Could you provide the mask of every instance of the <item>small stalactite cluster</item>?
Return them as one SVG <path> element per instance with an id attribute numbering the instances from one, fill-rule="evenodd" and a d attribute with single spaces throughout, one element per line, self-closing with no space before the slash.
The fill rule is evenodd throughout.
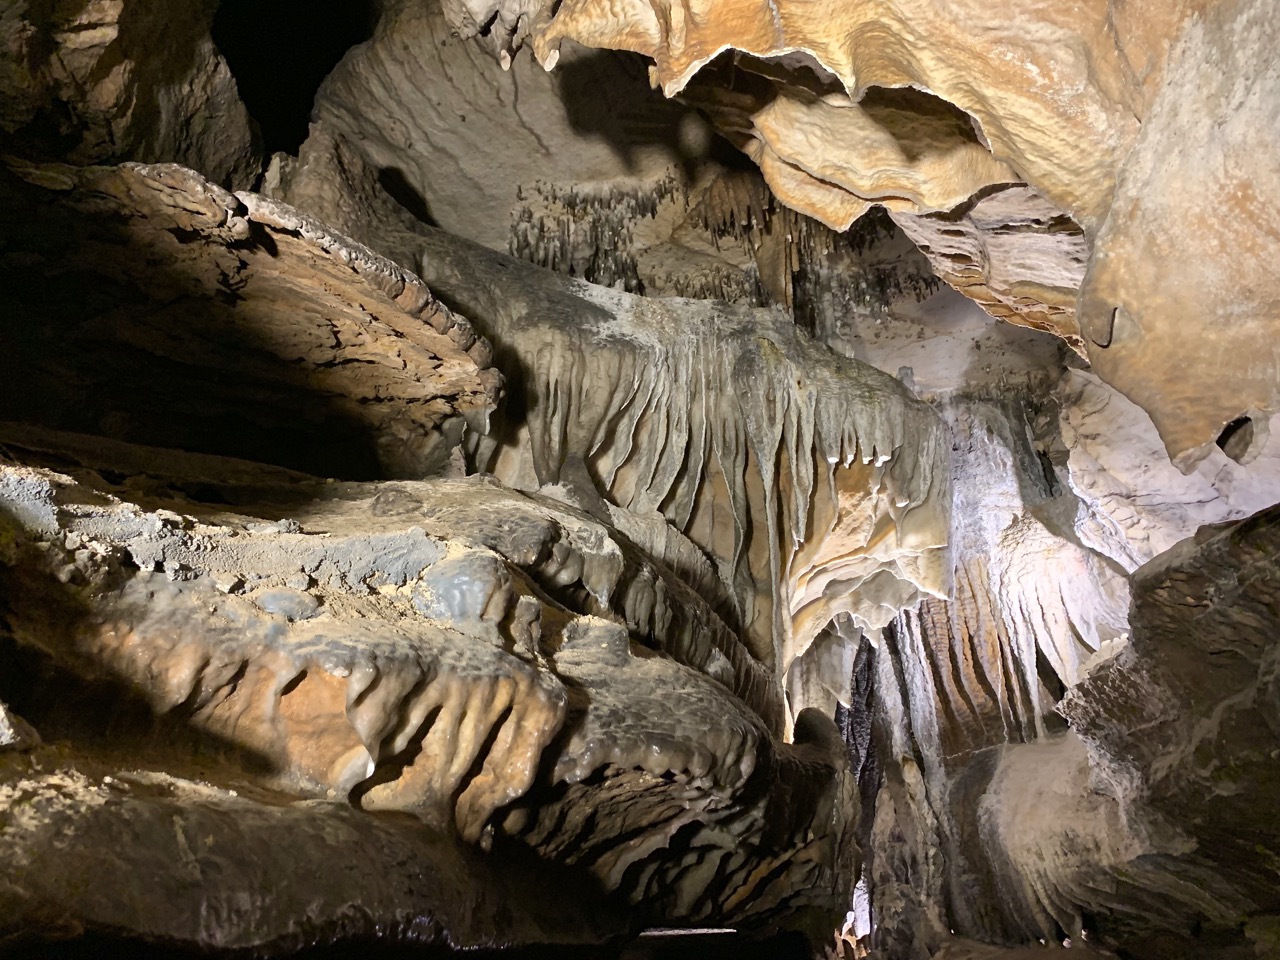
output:
<path id="1" fill-rule="evenodd" d="M 842 234 L 781 204 L 757 171 L 737 170 L 722 173 L 694 195 L 685 192 L 672 173 L 655 182 L 568 185 L 537 182 L 531 196 L 520 189 L 512 220 L 508 251 L 515 257 L 573 277 L 635 293 L 651 293 L 786 309 L 804 330 L 815 334 L 853 315 L 886 317 L 890 302 L 908 298 L 921 302 L 942 286 L 921 259 L 881 261 L 868 253 L 894 237 L 896 228 L 885 212 L 875 209 Z M 639 259 L 645 243 L 637 236 L 637 223 L 656 219 L 667 203 L 685 208 L 671 235 L 672 242 L 690 241 L 689 233 L 724 257 L 692 265 L 684 261 L 649 275 Z"/>
<path id="2" fill-rule="evenodd" d="M 522 189 L 518 191 L 508 248 L 511 256 L 594 283 L 637 293 L 645 292 L 636 261 L 634 226 L 639 220 L 656 218 L 661 204 L 675 202 L 680 191 L 675 177 L 669 174 L 655 182 L 562 185 L 538 181 L 533 189 L 534 196 L 526 197 Z"/>
<path id="3" fill-rule="evenodd" d="M 909 260 L 877 260 L 869 253 L 894 237 L 897 228 L 881 208 L 874 208 L 844 233 L 837 233 L 814 221 L 794 215 L 806 222 L 808 229 L 800 231 L 802 247 L 797 257 L 798 268 L 793 278 L 795 293 L 794 315 L 797 323 L 809 333 L 820 336 L 831 324 L 854 316 L 865 316 L 879 320 L 889 316 L 890 303 L 908 299 L 919 303 L 938 291 L 943 283 L 916 257 Z"/>
<path id="4" fill-rule="evenodd" d="M 802 328 L 812 333 L 826 327 L 821 318 L 841 318 L 854 313 L 885 317 L 892 301 L 908 298 L 920 302 L 938 291 L 942 283 L 921 263 L 877 262 L 866 254 L 895 235 L 896 229 L 886 213 L 876 207 L 842 234 L 781 204 L 760 176 L 744 171 L 724 175 L 713 182 L 691 212 L 689 220 L 708 233 L 719 250 L 723 241 L 732 240 L 749 250 L 759 276 L 760 304 L 784 305 Z"/>

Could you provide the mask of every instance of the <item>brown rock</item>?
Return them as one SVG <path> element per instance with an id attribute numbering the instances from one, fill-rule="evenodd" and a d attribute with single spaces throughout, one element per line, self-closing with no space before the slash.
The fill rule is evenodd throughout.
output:
<path id="1" fill-rule="evenodd" d="M 16 163 L 8 172 L 0 266 L 15 297 L 4 317 L 8 347 L 0 367 L 26 385 L 0 402 L 0 418 L 290 465 L 321 474 L 422 476 L 441 471 L 466 428 L 482 429 L 494 401 L 495 374 L 402 305 L 442 313 L 419 278 L 288 207 L 252 194 L 231 195 L 184 168 L 168 165 L 93 169 Z M 91 407 L 81 403 L 85 390 L 97 398 Z"/>

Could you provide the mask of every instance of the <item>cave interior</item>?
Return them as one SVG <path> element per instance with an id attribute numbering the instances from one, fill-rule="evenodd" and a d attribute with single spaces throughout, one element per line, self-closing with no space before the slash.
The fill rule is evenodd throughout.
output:
<path id="1" fill-rule="evenodd" d="M 1271 0 L 980 2 L 959 0 L 190 0 L 8 0 L 0 5 L 0 794 L 0 957 L 347 960 L 1031 960 L 1062 950 L 1123 960 L 1280 960 L 1280 429 L 1280 48 Z"/>

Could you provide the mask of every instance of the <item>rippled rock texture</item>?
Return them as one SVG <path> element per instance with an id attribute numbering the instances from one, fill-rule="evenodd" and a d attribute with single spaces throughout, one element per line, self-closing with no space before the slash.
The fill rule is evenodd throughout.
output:
<path id="1" fill-rule="evenodd" d="M 799 954 L 908 960 L 1022 957 L 1057 948 L 1140 960 L 1277 954 L 1276 508 L 1280 487 L 1275 391 L 1275 28 L 1265 4 L 834 3 L 494 2 L 462 0 L 296 5 L 309 20 L 273 39 L 287 3 L 197 5 L 180 16 L 152 0 L 8 5 L 0 59 L 0 622 L 0 949 L 33 950 L 53 936 L 121 937 L 157 949 L 288 954 L 312 945 L 563 951 L 652 959 L 689 954 L 646 928 L 710 929 L 698 955 L 755 956 L 746 940 L 782 932 Z M 346 56 L 300 49 L 323 21 Z M 316 90 L 296 66 L 333 70 Z"/>
<path id="2" fill-rule="evenodd" d="M 825 907 L 856 855 L 841 825 L 856 805 L 838 737 L 828 718 L 801 719 L 795 746 L 782 745 L 733 689 L 753 680 L 733 670 L 734 651 L 698 650 L 699 640 L 662 627 L 691 614 L 672 574 L 650 568 L 651 635 L 616 609 L 638 589 L 618 578 L 642 562 L 611 531 L 578 512 L 480 480 L 344 485 L 161 451 L 142 451 L 166 469 L 166 480 L 141 472 L 118 488 L 82 466 L 73 477 L 41 468 L 5 468 L 7 658 L 17 712 L 68 743 L 8 760 L 8 861 L 23 868 L 8 880 L 5 915 L 18 932 L 45 914 L 64 913 L 68 923 L 222 947 L 336 937 L 372 924 L 402 935 L 477 945 L 604 935 L 580 916 L 560 932 L 535 927 L 548 865 L 584 865 L 574 874 L 600 897 L 636 903 L 653 922 L 767 920 L 808 901 Z M 336 830 L 359 863 L 314 888 L 306 858 L 237 858 L 244 844 L 328 846 Z M 539 855 L 545 879 L 493 880 L 486 865 L 470 878 L 471 846 Z M 72 879 L 108 850 L 113 868 L 135 874 L 129 897 L 77 897 Z M 135 839 L 180 819 L 175 858 Z M 458 879 L 414 889 L 413 876 L 436 863 L 436 845 Z M 74 856 L 51 878 L 42 867 L 68 831 L 79 838 Z M 518 905 L 504 921 L 455 913 L 508 896 Z M 116 449 L 99 441 L 69 438 L 75 461 L 101 461 Z M 219 495 L 212 503 L 187 498 L 187 490 Z M 297 889 L 299 902 L 261 891 Z M 368 891 L 359 876 L 387 871 Z M 266 497 L 256 513 L 239 499 Z"/>
<path id="3" fill-rule="evenodd" d="M 787 708 L 773 657 L 797 656 L 790 622 L 772 604 L 795 603 L 794 586 L 742 594 L 773 612 L 757 634 L 739 632 L 732 582 L 662 515 L 592 487 L 590 437 L 625 413 L 628 396 L 601 375 L 566 376 L 533 440 L 485 436 L 501 384 L 488 343 L 412 274 L 294 209 L 251 193 L 228 194 L 180 166 L 83 168 L 16 163 L 11 215 L 31 228 L 9 236 L 36 290 L 46 290 L 67 262 L 101 279 L 90 309 L 67 317 L 58 299 L 29 297 L 14 333 L 36 341 L 10 361 L 117 378 L 127 369 L 160 374 L 146 393 L 125 373 L 121 417 L 105 422 L 66 402 L 63 379 L 34 376 L 4 440 L 5 628 L 9 817 L 3 838 L 20 870 L 5 882 L 7 932 L 84 928 L 218 948 L 258 945 L 274 950 L 371 931 L 467 946 L 603 940 L 651 924 L 743 925 L 765 931 L 812 911 L 830 916 L 857 873 L 856 790 L 832 719 Z M 576 347 L 581 363 L 629 364 L 638 375 L 666 351 L 687 367 L 719 353 L 751 369 L 761 391 L 737 395 L 727 370 L 697 403 L 737 410 L 730 433 L 691 432 L 675 415 L 688 395 L 660 399 L 644 436 L 672 441 L 615 463 L 643 471 L 635 495 L 667 500 L 660 450 L 682 443 L 751 487 L 753 496 L 710 490 L 705 507 L 742 529 L 788 523 L 792 550 L 852 523 L 856 545 L 861 513 L 840 519 L 838 499 L 778 501 L 751 458 L 777 448 L 809 469 L 849 470 L 857 500 L 881 496 L 890 533 L 870 542 L 849 576 L 887 575 L 889 604 L 937 585 L 944 479 L 928 480 L 939 453 L 931 413 L 872 368 L 817 353 L 774 315 L 678 301 L 655 317 L 638 297 L 592 307 L 590 289 L 458 242 L 432 255 L 478 269 L 528 270 L 525 295 L 506 298 L 520 314 L 478 314 L 516 324 L 531 305 L 561 308 L 503 336 L 544 354 L 612 331 L 613 351 Z M 236 418 L 274 430 L 308 415 L 302 397 L 350 412 L 379 455 L 364 469 L 342 452 L 330 418 L 310 461 L 304 433 L 273 447 Z M 849 379 L 841 406 L 790 424 L 770 406 L 799 363 L 810 377 Z M 313 888 L 314 860 L 228 853 L 340 836 L 370 852 Z M 418 479 L 355 484 L 292 471 L 313 464 Z M 462 477 L 467 457 L 509 448 L 515 465 L 494 477 Z M 584 894 L 568 914 L 540 909 L 560 871 Z M 103 846 L 116 880 L 88 899 L 75 892 Z M 722 548 L 767 564 L 780 547 L 739 536 Z M 45 874 L 67 832 L 82 838 L 74 858 Z M 138 445 L 167 433 L 198 453 Z M 260 339 L 259 367 L 227 351 Z M 627 906 L 632 911 L 609 927 L 585 916 Z M 523 864 L 512 877 L 490 875 L 507 857 Z M 426 866 L 456 879 L 413 883 Z M 818 405 L 819 389 L 797 382 L 801 398 Z M 684 320 L 685 341 L 660 344 Z M 515 401 L 534 406 L 526 378 Z M 57 745 L 39 749 L 31 724 Z"/>
<path id="4" fill-rule="evenodd" d="M 170 444 L 341 476 L 420 475 L 445 462 L 468 422 L 481 429 L 499 394 L 500 377 L 467 325 L 436 303 L 420 279 L 289 208 L 253 194 L 232 195 L 185 168 L 169 165 L 82 168 L 14 163 L 3 175 L 3 275 L 11 298 L 2 321 L 8 347 L 0 364 L 5 376 L 26 386 L 0 400 L 0 417 L 150 444 Z M 279 431 L 282 417 L 292 424 L 289 437 Z"/>

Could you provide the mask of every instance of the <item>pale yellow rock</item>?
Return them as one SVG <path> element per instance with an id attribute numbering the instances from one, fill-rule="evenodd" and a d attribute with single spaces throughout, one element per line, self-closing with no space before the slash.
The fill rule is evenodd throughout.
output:
<path id="1" fill-rule="evenodd" d="M 534 37 L 534 52 L 544 64 L 565 38 L 588 45 L 640 51 L 655 60 L 654 78 L 668 96 L 681 92 L 700 69 L 728 49 L 767 59 L 803 52 L 837 79 L 854 102 L 872 87 L 916 87 L 950 102 L 973 117 L 992 153 L 1085 226 L 1096 224 L 1109 206 L 1115 171 L 1137 133 L 1149 82 L 1136 82 L 1127 48 L 1134 43 L 1144 52 L 1175 35 L 1186 3 L 1153 17 L 1112 18 L 1106 0 L 1097 0 L 1066 6 L 1025 0 L 999 5 L 970 0 L 939 4 L 922 0 L 896 0 L 891 4 L 863 1 L 818 5 L 802 0 L 735 0 L 715 2 L 567 0 Z"/>
<path id="2" fill-rule="evenodd" d="M 535 55 L 550 68 L 563 41 L 637 51 L 653 59 L 652 80 L 666 93 L 716 103 L 699 85 L 710 79 L 733 95 L 712 118 L 757 163 L 781 200 L 839 230 L 869 204 L 883 204 L 928 252 L 942 276 L 998 317 L 1056 333 L 1087 354 L 1100 376 L 1150 413 L 1172 458 L 1189 470 L 1231 424 L 1263 424 L 1280 406 L 1280 270 L 1280 209 L 1280 48 L 1273 5 L 1265 0 L 1207 3 L 1202 0 L 1086 0 L 1068 5 L 1021 0 L 995 5 L 975 0 L 849 0 L 825 5 L 799 0 L 566 0 L 532 32 Z M 929 93 L 972 119 L 972 140 L 928 127 L 927 111 L 876 116 L 873 106 L 889 87 Z M 991 186 L 1021 180 L 1043 204 L 1042 229 L 1009 231 L 1026 219 L 1014 210 L 1005 221 L 975 208 L 988 201 Z M 962 222 L 954 226 L 910 219 L 939 209 Z M 1247 460 L 1264 438 L 1236 437 L 1239 458 Z"/>
<path id="3" fill-rule="evenodd" d="M 1001 320 L 1059 335 L 1083 356 L 1084 348 L 1076 318 L 1076 301 L 1088 256 L 1087 240 L 1076 224 L 1024 184 L 987 192 L 957 212 L 936 216 L 915 216 L 894 212 L 893 218 L 903 232 L 927 255 L 937 276 Z"/>
<path id="4" fill-rule="evenodd" d="M 905 214 L 948 211 L 986 187 L 1021 181 L 1015 170 L 993 158 L 979 140 L 968 118 L 945 102 L 913 90 L 872 90 L 857 104 L 841 91 L 820 96 L 792 85 L 762 90 L 724 95 L 700 85 L 688 98 L 702 106 L 722 130 L 741 131 L 743 149 L 759 163 L 770 185 L 779 197 L 836 230 L 844 230 L 874 202 Z"/>
<path id="5" fill-rule="evenodd" d="M 1251 437 L 1242 436 L 1237 459 L 1247 463 L 1265 444 L 1267 418 L 1280 407 L 1280 133 L 1280 25 L 1270 2 L 1226 2 L 1192 23 L 1172 56 L 1167 85 L 1158 97 L 1122 175 L 1113 212 L 1096 238 L 1080 302 L 1081 320 L 1095 372 L 1148 412 L 1175 463 L 1187 472 L 1208 454 L 1228 423 L 1249 416 Z"/>

